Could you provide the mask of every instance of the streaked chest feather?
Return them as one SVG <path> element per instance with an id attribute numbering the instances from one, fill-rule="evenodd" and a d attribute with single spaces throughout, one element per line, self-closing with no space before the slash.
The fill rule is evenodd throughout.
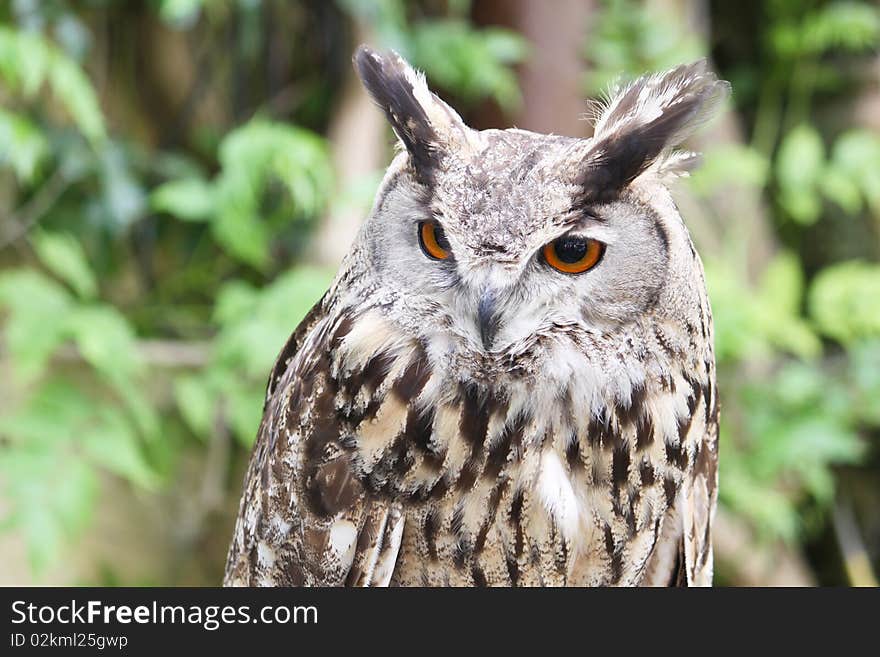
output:
<path id="1" fill-rule="evenodd" d="M 680 345 L 657 332 L 658 353 L 671 356 L 666 362 L 636 350 L 615 350 L 601 344 L 574 344 L 569 338 L 533 345 L 529 360 L 556 377 L 549 381 L 532 371 L 507 367 L 503 358 L 477 364 L 447 358 L 439 344 L 403 338 L 375 311 L 353 318 L 348 313 L 321 318 L 291 339 L 296 356 L 282 356 L 270 380 L 263 420 L 251 463 L 228 561 L 226 582 L 247 584 L 566 585 L 628 584 L 669 580 L 687 518 L 682 519 L 676 509 L 699 473 L 702 499 L 714 500 L 716 403 L 710 359 L 681 359 L 681 350 L 700 355 L 699 345 Z M 711 549 L 701 547 L 688 563 L 711 565 Z M 708 546 L 708 523 L 699 523 L 700 546 Z"/>
<path id="2" fill-rule="evenodd" d="M 664 516 L 681 490 L 685 469 L 697 462 L 713 393 L 708 371 L 669 370 L 667 362 L 656 366 L 669 374 L 651 376 L 645 362 L 627 362 L 640 354 L 614 352 L 592 360 L 576 358 L 566 344 L 546 346 L 543 358 L 563 360 L 567 367 L 544 368 L 564 375 L 558 380 L 542 382 L 529 373 L 486 376 L 486 372 L 462 372 L 461 362 L 446 370 L 430 344 L 397 340 L 377 316 L 346 331 L 337 326 L 323 394 L 333 393 L 334 420 L 349 426 L 341 443 L 365 495 L 399 503 L 406 518 L 393 582 L 404 584 L 638 584 L 660 533 Z M 305 447 L 315 451 L 314 430 Z M 311 478 L 313 487 L 323 482 L 320 476 Z"/>

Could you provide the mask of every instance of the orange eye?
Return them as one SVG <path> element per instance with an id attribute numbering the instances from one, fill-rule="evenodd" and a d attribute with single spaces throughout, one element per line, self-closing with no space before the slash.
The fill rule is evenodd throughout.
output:
<path id="1" fill-rule="evenodd" d="M 571 274 L 577 274 L 585 272 L 594 267 L 600 260 L 604 252 L 604 244 L 595 240 L 573 236 L 563 236 L 546 245 L 543 249 L 543 256 L 547 263 L 555 269 L 561 272 Z"/>
<path id="2" fill-rule="evenodd" d="M 418 224 L 419 240 L 420 245 L 424 253 L 430 258 L 436 260 L 442 260 L 447 259 L 450 255 L 450 245 L 441 226 L 436 222 L 421 222 Z"/>

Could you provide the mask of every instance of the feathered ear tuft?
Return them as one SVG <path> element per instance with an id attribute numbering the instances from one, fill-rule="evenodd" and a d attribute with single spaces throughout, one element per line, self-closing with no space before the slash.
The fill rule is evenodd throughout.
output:
<path id="1" fill-rule="evenodd" d="M 598 202 L 612 198 L 653 164 L 659 162 L 661 169 L 676 169 L 663 166 L 663 162 L 675 148 L 712 116 L 730 92 L 730 84 L 720 80 L 709 70 L 705 60 L 680 66 L 663 74 L 642 77 L 614 94 L 597 119 L 592 144 L 585 159 L 582 181 L 585 202 Z M 685 160 L 676 156 L 672 159 L 690 166 L 695 161 L 692 153 Z"/>
<path id="2" fill-rule="evenodd" d="M 423 75 L 417 72 L 395 52 L 379 53 L 363 45 L 357 49 L 353 59 L 357 73 L 376 104 L 382 109 L 393 129 L 410 155 L 416 174 L 424 182 L 429 182 L 440 158 L 469 130 L 455 111 L 429 90 Z"/>

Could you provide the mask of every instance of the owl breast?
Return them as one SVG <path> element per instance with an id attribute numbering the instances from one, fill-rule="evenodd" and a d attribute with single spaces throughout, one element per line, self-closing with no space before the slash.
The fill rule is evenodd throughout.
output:
<path id="1" fill-rule="evenodd" d="M 674 505 L 686 482 L 685 472 L 700 459 L 709 389 L 691 372 L 632 349 L 612 349 L 583 335 L 551 335 L 528 346 L 530 359 L 505 355 L 462 362 L 444 351 L 446 342 L 406 340 L 376 311 L 347 326 L 342 320 L 334 333 L 330 369 L 337 421 L 347 426 L 340 442 L 367 497 L 388 501 L 406 518 L 391 583 L 402 585 L 613 585 L 642 583 L 653 568 L 650 559 L 675 558 L 654 553 L 660 534 L 680 531 Z M 511 366 L 513 362 L 536 362 L 536 371 L 553 373 L 554 380 L 544 380 L 536 372 Z"/>

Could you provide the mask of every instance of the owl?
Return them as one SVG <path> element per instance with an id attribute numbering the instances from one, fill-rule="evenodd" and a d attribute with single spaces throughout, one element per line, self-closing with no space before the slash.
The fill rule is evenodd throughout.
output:
<path id="1" fill-rule="evenodd" d="M 696 155 L 675 150 L 719 105 L 730 89 L 700 62 L 644 77 L 615 91 L 598 110 L 592 139 L 537 134 L 519 129 L 474 131 L 400 56 L 360 47 L 353 60 L 362 82 L 390 123 L 400 143 L 366 220 L 331 287 L 294 331 L 270 374 L 261 426 L 249 465 L 225 573 L 225 585 L 358 586 L 555 586 L 710 585 L 713 567 L 711 529 L 717 494 L 718 403 L 710 310 L 701 261 L 666 185 L 692 168 Z"/>

